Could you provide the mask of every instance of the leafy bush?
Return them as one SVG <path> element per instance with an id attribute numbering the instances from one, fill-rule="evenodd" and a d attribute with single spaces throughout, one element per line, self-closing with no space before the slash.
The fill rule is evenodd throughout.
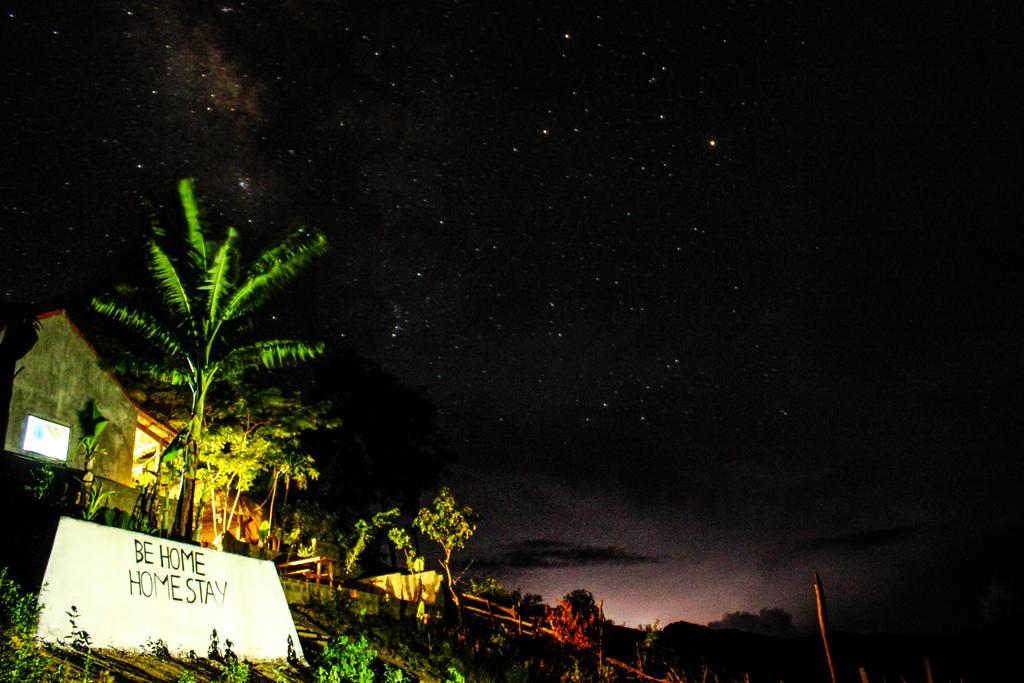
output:
<path id="1" fill-rule="evenodd" d="M 445 683 L 466 683 L 466 679 L 458 669 L 454 666 L 449 666 L 447 669 L 445 679 Z"/>
<path id="2" fill-rule="evenodd" d="M 360 557 L 371 540 L 382 531 L 386 533 L 394 529 L 394 525 L 400 514 L 397 507 L 374 514 L 372 518 L 358 520 L 355 524 L 353 530 L 347 537 L 340 539 L 345 552 L 345 557 L 343 565 L 343 573 L 346 577 L 353 573 Z"/>
<path id="3" fill-rule="evenodd" d="M 337 515 L 323 508 L 313 501 L 299 500 L 285 508 L 281 516 L 283 527 L 289 530 L 284 537 L 284 541 L 296 549 L 301 546 L 309 546 L 315 538 L 327 541 L 333 541 L 339 537 Z"/>
<path id="4" fill-rule="evenodd" d="M 356 642 L 345 636 L 339 636 L 325 646 L 321 658 L 321 662 L 314 673 L 315 683 L 374 683 L 375 677 L 373 666 L 378 654 L 369 644 L 365 636 L 361 635 Z"/>
<path id="5" fill-rule="evenodd" d="M 54 659 L 41 645 L 36 637 L 39 607 L 35 594 L 24 592 L 17 583 L 8 579 L 6 567 L 0 570 L 0 683 L 55 683 L 64 680 L 64 664 Z"/>
<path id="6" fill-rule="evenodd" d="M 466 592 L 472 595 L 494 601 L 510 601 L 510 594 L 503 584 L 491 577 L 470 577 L 467 582 Z"/>
<path id="7" fill-rule="evenodd" d="M 378 650 L 372 646 L 366 636 L 361 634 L 357 640 L 342 635 L 337 637 L 324 648 L 318 666 L 314 672 L 314 680 L 318 683 L 373 683 L 378 680 L 387 683 L 408 683 L 413 680 L 401 669 L 378 659 Z M 406 650 L 405 655 L 411 654 Z"/>
<path id="8" fill-rule="evenodd" d="M 47 464 L 33 470 L 30 475 L 31 481 L 25 485 L 25 491 L 34 499 L 38 501 L 43 501 L 47 496 L 54 481 L 55 475 L 53 468 Z"/>
<path id="9" fill-rule="evenodd" d="M 232 657 L 227 659 L 223 667 L 221 680 L 225 683 L 248 683 L 250 670 L 248 664 L 236 658 Z"/>
<path id="10" fill-rule="evenodd" d="M 599 616 L 598 609 L 591 594 L 584 590 L 576 590 L 566 595 L 548 614 L 548 624 L 556 641 L 573 649 L 586 650 L 595 647 Z"/>

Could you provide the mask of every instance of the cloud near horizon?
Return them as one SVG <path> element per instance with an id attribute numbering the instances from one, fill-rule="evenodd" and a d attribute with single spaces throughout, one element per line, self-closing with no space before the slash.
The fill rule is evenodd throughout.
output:
<path id="1" fill-rule="evenodd" d="M 794 548 L 796 552 L 809 551 L 834 550 L 854 551 L 892 545 L 914 537 L 923 530 L 924 525 L 911 525 L 838 536 L 822 537 L 810 540 Z"/>
<path id="2" fill-rule="evenodd" d="M 543 538 L 535 538 L 522 541 L 504 546 L 498 553 L 478 560 L 473 564 L 477 567 L 490 568 L 540 569 L 607 565 L 626 565 L 657 564 L 662 562 L 662 558 L 640 554 L 615 546 L 595 546 Z"/>
<path id="3" fill-rule="evenodd" d="M 717 630 L 734 630 L 748 632 L 775 638 L 791 638 L 801 635 L 794 624 L 792 614 L 780 608 L 764 608 L 757 614 L 746 612 L 734 612 L 723 615 L 722 619 L 708 623 L 708 627 Z"/>

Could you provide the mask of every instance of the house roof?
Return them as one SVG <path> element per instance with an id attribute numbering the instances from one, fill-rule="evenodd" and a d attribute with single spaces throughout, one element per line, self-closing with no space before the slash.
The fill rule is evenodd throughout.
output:
<path id="1" fill-rule="evenodd" d="M 104 370 L 110 379 L 118 388 L 127 401 L 138 411 L 138 426 L 155 439 L 165 444 L 171 441 L 177 432 L 159 421 L 149 413 L 135 400 L 116 376 L 108 371 Z M 54 309 L 36 315 L 37 320 L 41 321 L 55 317 L 63 317 L 73 331 L 81 340 L 99 363 L 101 356 L 92 344 L 70 317 L 65 309 Z"/>

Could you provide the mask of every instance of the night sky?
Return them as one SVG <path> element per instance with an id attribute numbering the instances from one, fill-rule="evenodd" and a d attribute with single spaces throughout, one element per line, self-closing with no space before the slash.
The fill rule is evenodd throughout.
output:
<path id="1" fill-rule="evenodd" d="M 446 480 L 484 519 L 466 554 L 484 571 L 552 601 L 578 586 L 592 590 L 619 623 L 713 622 L 727 612 L 783 607 L 801 624 L 812 624 L 811 570 L 823 573 L 834 624 L 843 629 L 953 632 L 1021 611 L 1021 568 L 1006 552 L 1022 538 L 1022 318 L 1021 33 L 1001 3 L 920 3 L 917 7 L 831 8 L 814 2 L 287 1 L 279 2 L 0 2 L 0 295 L 6 301 L 60 300 L 102 290 L 138 268 L 147 225 L 142 197 L 172 198 L 175 179 L 193 175 L 217 225 L 237 225 L 250 254 L 299 221 L 326 231 L 333 251 L 279 307 L 282 328 L 366 355 L 408 385 L 427 388 L 457 459 Z"/>

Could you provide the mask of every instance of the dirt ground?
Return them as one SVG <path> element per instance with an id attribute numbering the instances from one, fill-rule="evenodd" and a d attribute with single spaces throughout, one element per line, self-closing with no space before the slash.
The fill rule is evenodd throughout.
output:
<path id="1" fill-rule="evenodd" d="M 89 653 L 62 648 L 54 653 L 68 664 L 69 680 L 99 683 L 132 683 L 175 682 L 185 673 L 191 673 L 198 681 L 205 683 L 222 680 L 224 668 L 222 663 L 210 659 L 173 656 L 168 653 L 113 650 L 93 650 Z M 309 667 L 298 664 L 294 666 L 285 661 L 249 662 L 249 682 L 304 683 L 314 680 Z M 327 635 L 322 627 L 299 610 L 294 610 L 293 616 L 304 653 L 308 655 L 317 653 Z M 88 666 L 88 678 L 84 675 Z"/>

